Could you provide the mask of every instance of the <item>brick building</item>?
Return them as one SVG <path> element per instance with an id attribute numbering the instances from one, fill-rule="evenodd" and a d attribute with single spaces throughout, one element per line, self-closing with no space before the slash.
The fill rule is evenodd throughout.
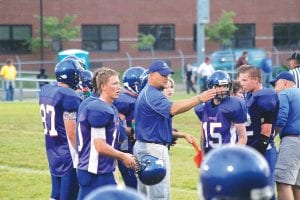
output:
<path id="1" fill-rule="evenodd" d="M 102 64 L 108 59 L 117 59 L 112 65 L 128 65 L 127 58 L 153 57 L 150 50 L 140 50 L 133 46 L 137 44 L 139 32 L 152 34 L 157 38 L 154 47 L 154 56 L 171 58 L 179 57 L 180 53 L 186 55 L 186 61 L 191 62 L 195 61 L 195 48 L 196 0 L 131 0 L 127 1 L 121 0 L 51 0 L 43 0 L 43 12 L 45 17 L 52 16 L 62 19 L 66 15 L 76 15 L 75 25 L 79 26 L 81 31 L 79 37 L 73 40 L 62 43 L 63 49 L 77 48 L 89 51 L 91 60 L 103 60 Z M 240 28 L 233 40 L 233 47 L 257 47 L 273 51 L 275 46 L 279 52 L 291 53 L 292 48 L 300 49 L 300 0 L 266 0 L 262 1 L 256 0 L 210 0 L 210 19 L 212 23 L 218 20 L 223 10 L 236 12 L 234 22 Z M 0 63 L 4 62 L 6 58 L 18 56 L 21 61 L 35 61 L 40 60 L 40 52 L 33 53 L 28 50 L 28 46 L 24 45 L 23 41 L 37 35 L 40 24 L 39 20 L 33 16 L 40 16 L 40 1 L 26 0 L 0 0 Z M 58 54 L 51 49 L 44 49 L 44 61 L 55 61 Z M 206 40 L 206 55 L 219 48 L 219 45 Z M 150 61 L 135 59 L 133 65 L 147 65 Z M 25 68 L 37 68 L 40 66 L 26 66 Z M 174 59 L 174 62 L 180 62 L 180 59 Z M 282 62 L 286 61 L 283 56 Z"/>

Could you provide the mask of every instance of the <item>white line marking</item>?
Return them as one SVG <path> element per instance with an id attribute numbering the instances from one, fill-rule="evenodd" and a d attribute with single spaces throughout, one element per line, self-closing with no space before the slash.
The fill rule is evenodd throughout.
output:
<path id="1" fill-rule="evenodd" d="M 32 174 L 49 175 L 50 175 L 50 174 L 49 170 L 43 170 L 28 168 L 17 167 L 5 165 L 0 165 L 0 170 L 4 170 L 16 172 L 23 173 Z"/>

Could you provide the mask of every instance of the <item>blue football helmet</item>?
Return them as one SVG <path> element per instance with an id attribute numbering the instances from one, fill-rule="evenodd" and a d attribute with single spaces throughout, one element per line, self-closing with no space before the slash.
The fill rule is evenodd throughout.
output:
<path id="1" fill-rule="evenodd" d="M 141 182 L 146 185 L 154 185 L 162 181 L 166 175 L 166 168 L 165 164 L 163 160 L 148 154 L 142 156 L 140 161 L 138 161 L 139 165 L 139 169 L 137 171 L 138 177 Z"/>
<path id="2" fill-rule="evenodd" d="M 271 199 L 273 194 L 273 190 L 269 182 L 270 176 L 270 170 L 267 162 L 262 155 L 251 147 L 235 145 L 225 145 L 214 150 L 208 153 L 201 167 L 199 183 L 199 195 L 206 200 L 224 200 L 222 199 L 231 200 L 264 200 Z"/>
<path id="3" fill-rule="evenodd" d="M 81 87 L 84 88 L 89 88 L 91 91 L 93 87 L 92 83 L 93 75 L 93 73 L 92 72 L 88 70 L 84 70 L 81 74 L 80 77 L 81 83 Z"/>
<path id="4" fill-rule="evenodd" d="M 145 70 L 145 71 L 140 77 L 141 83 L 139 91 L 140 91 L 147 85 L 148 81 L 149 70 Z"/>
<path id="5" fill-rule="evenodd" d="M 113 185 L 109 185 L 107 186 L 103 186 L 98 188 L 94 190 L 90 193 L 83 199 L 88 200 L 98 200 L 102 199 L 107 200 L 144 200 L 146 199 L 143 195 L 138 193 L 137 191 L 130 188 L 126 188 L 120 187 Z"/>
<path id="6" fill-rule="evenodd" d="M 66 57 L 56 65 L 55 70 L 56 80 L 59 82 L 64 83 L 68 85 L 73 89 L 77 89 L 79 81 L 80 81 L 80 75 L 83 70 L 82 66 L 78 60 L 73 58 Z"/>
<path id="7" fill-rule="evenodd" d="M 223 92 L 217 92 L 216 97 L 217 99 L 222 100 L 230 96 L 230 91 L 232 83 L 231 79 L 228 73 L 224 71 L 218 70 L 217 70 L 210 75 L 207 80 L 207 88 L 210 89 L 217 87 L 215 86 L 220 86 L 224 85 L 228 87 L 228 90 Z"/>
<path id="8" fill-rule="evenodd" d="M 70 59 L 78 60 L 80 64 L 83 69 L 86 69 L 86 66 L 83 60 L 83 59 L 80 58 L 74 55 L 70 55 L 66 57 L 63 59 L 67 59 L 65 58 Z"/>
<path id="9" fill-rule="evenodd" d="M 145 69 L 139 66 L 135 66 L 137 67 L 131 67 L 129 68 L 124 72 L 122 80 L 123 80 L 124 88 L 125 88 L 130 91 L 134 93 L 134 94 L 138 94 L 140 90 L 139 90 L 141 86 L 141 81 L 140 76 L 144 73 Z"/>

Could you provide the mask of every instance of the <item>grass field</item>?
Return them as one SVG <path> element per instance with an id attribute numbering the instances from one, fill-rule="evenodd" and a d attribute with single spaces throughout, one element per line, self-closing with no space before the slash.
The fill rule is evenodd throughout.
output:
<path id="1" fill-rule="evenodd" d="M 50 178 L 44 144 L 44 138 L 38 104 L 37 101 L 14 102 L 12 103 L 0 102 L 0 175 L 1 179 L 0 184 L 0 199 L 49 199 L 50 189 Z M 176 146 L 171 148 L 170 152 L 171 160 L 171 191 L 173 200 L 197 199 L 197 192 L 198 170 L 193 162 L 193 156 L 196 154 L 192 147 L 184 140 L 180 140 Z M 188 112 L 174 117 L 174 127 L 183 132 L 189 133 L 199 138 L 199 122 L 194 114 L 193 110 Z M 172 98 L 177 100 L 189 97 L 182 92 L 179 92 Z"/>

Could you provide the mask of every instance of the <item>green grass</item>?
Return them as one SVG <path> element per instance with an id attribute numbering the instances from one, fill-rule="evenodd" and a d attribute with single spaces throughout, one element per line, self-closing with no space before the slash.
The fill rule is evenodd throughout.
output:
<path id="1" fill-rule="evenodd" d="M 0 184 L 0 199 L 49 199 L 51 186 L 47 160 L 45 151 L 44 138 L 41 119 L 39 113 L 38 103 L 35 101 L 25 101 L 23 102 L 14 102 L 12 103 L 0 102 L 0 175 L 1 179 Z M 193 162 L 193 157 L 195 153 L 192 147 L 184 140 L 180 140 L 176 146 L 171 148 L 170 152 L 171 160 L 171 191 L 173 200 L 197 199 L 197 190 L 198 170 Z M 188 112 L 174 117 L 174 126 L 181 131 L 192 134 L 198 138 L 199 132 L 199 123 L 192 110 Z M 189 97 L 183 93 L 179 92 L 172 99 L 180 99 Z"/>
<path id="2" fill-rule="evenodd" d="M 1 179 L 0 184 L 0 199 L 49 199 L 49 196 L 51 187 L 50 178 L 44 144 L 44 138 L 41 119 L 39 113 L 38 103 L 35 101 L 28 101 L 24 102 L 17 102 L 11 103 L 1 102 L 0 105 L 0 166 L 0 175 Z M 193 159 L 195 152 L 192 147 L 183 138 L 170 150 L 171 166 L 171 194 L 173 200 L 183 200 L 187 199 L 191 200 L 198 199 L 197 194 L 197 186 L 199 171 L 194 164 Z M 173 126 L 180 131 L 194 135 L 199 142 L 200 124 L 193 110 L 193 109 L 185 113 L 175 116 L 173 120 Z M 187 95 L 183 92 L 178 92 L 171 100 L 176 100 L 185 99 L 193 95 Z M 276 138 L 277 144 L 280 139 Z M 121 177 L 118 173 L 116 177 Z"/>

